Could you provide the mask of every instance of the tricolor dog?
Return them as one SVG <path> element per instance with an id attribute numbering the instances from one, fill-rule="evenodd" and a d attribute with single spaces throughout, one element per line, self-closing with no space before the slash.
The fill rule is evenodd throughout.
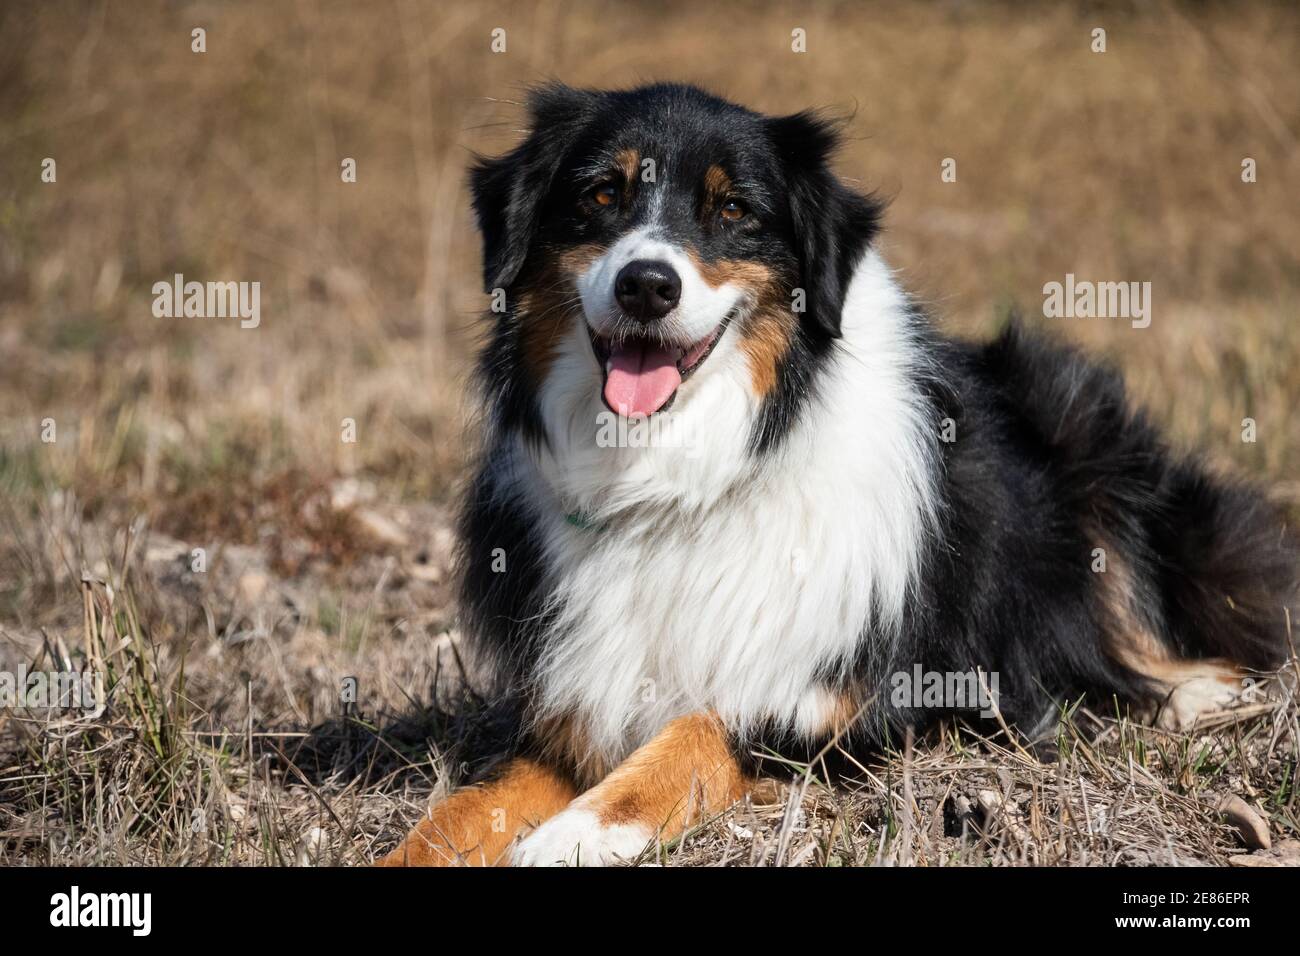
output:
<path id="1" fill-rule="evenodd" d="M 477 163 L 471 175 L 487 288 L 501 299 L 480 362 L 485 439 L 460 517 L 462 638 L 499 714 L 510 715 L 502 757 L 482 779 L 437 803 L 385 864 L 608 864 L 630 859 L 746 795 L 769 752 L 806 760 L 831 742 L 862 753 L 955 711 L 980 721 L 983 710 L 1029 733 L 1051 724 L 1062 702 L 1081 694 L 1144 705 L 1175 728 L 1232 702 L 1252 679 L 1288 656 L 1287 620 L 1297 603 L 1297 543 L 1259 492 L 1171 452 L 1108 369 L 1013 325 L 993 342 L 972 345 L 943 337 L 901 288 L 874 246 L 882 209 L 831 172 L 835 129 L 814 113 L 766 117 L 684 85 L 592 92 L 550 85 L 530 96 L 531 131 L 511 153 Z M 944 674 L 982 690 L 996 677 L 996 706 L 943 699 Z M 936 675 L 937 698 L 894 692 L 899 675 Z M 600 440 L 631 432 L 609 424 L 654 424 L 649 441 Z"/>

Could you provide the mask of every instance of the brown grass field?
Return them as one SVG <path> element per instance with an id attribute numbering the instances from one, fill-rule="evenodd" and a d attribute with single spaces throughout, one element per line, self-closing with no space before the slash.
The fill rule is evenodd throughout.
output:
<path id="1" fill-rule="evenodd" d="M 520 91 L 540 79 L 613 87 L 651 79 L 692 80 L 768 113 L 823 105 L 851 118 L 841 174 L 890 198 L 884 252 L 949 331 L 986 336 L 1012 308 L 1123 367 L 1133 391 L 1182 447 L 1199 447 L 1216 466 L 1257 477 L 1300 518 L 1300 81 L 1300 9 L 1293 4 L 873 4 L 296 2 L 274 4 L 9 2 L 0 6 L 0 670 L 100 668 L 117 688 L 102 715 L 0 708 L 0 864 L 358 865 L 391 847 L 451 777 L 435 692 L 455 685 L 456 612 L 450 601 L 448 514 L 472 437 L 463 389 L 484 301 L 463 173 L 472 154 L 502 152 L 518 138 Z M 1117 711 L 1069 710 L 1054 747 L 1034 751 L 954 725 L 881 756 L 854 786 L 824 787 L 813 766 L 646 858 L 666 865 L 1132 865 L 1300 862 L 1299 711 L 1285 680 L 1274 698 L 1182 735 L 1151 729 Z M 1042 286 L 1065 277 L 1152 282 L 1153 322 L 1042 319 Z M 195 280 L 260 280 L 262 321 L 153 317 L 151 285 L 177 272 Z M 1233 821 L 1267 826 L 1274 849 L 1254 852 Z M 346 713 L 339 699 L 344 677 L 358 678 L 359 701 Z M 793 28 L 807 29 L 808 52 L 790 52 Z M 207 53 L 191 52 L 192 28 L 207 29 Z M 1107 52 L 1090 51 L 1092 28 L 1107 29 Z M 957 183 L 940 181 L 943 158 L 957 159 Z M 1218 808 L 1227 795 L 1248 806 L 1229 819 Z M 342 158 L 357 160 L 357 182 L 340 181 Z M 191 549 L 206 549 L 207 571 L 191 571 Z M 506 53 L 489 49 L 495 27 L 507 30 Z M 342 419 L 357 422 L 357 442 L 340 441 Z M 44 158 L 56 159 L 57 181 L 41 182 Z M 1257 441 L 1242 442 L 1242 419 L 1256 420 Z M 1241 181 L 1245 157 L 1256 160 L 1257 182 Z"/>

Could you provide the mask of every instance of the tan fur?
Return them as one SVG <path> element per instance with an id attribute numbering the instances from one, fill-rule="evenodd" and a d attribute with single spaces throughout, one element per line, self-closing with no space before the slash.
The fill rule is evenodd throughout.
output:
<path id="1" fill-rule="evenodd" d="M 573 770 L 575 778 L 581 786 L 591 786 L 607 776 L 614 768 L 600 757 L 589 744 L 589 737 L 585 726 L 578 717 L 570 715 L 542 719 L 536 722 L 532 735 L 540 744 L 545 757 Z"/>
<path id="2" fill-rule="evenodd" d="M 514 839 L 560 811 L 576 796 L 577 789 L 569 777 L 541 763 L 525 759 L 516 759 L 507 766 L 500 776 L 486 784 L 462 789 L 432 806 L 425 817 L 397 848 L 376 864 L 382 866 L 494 866 L 508 863 L 507 850 Z"/>
<path id="3" fill-rule="evenodd" d="M 622 176 L 625 195 L 631 192 L 638 175 L 640 162 L 639 153 L 634 149 L 628 148 L 619 151 L 614 157 L 615 164 Z"/>
<path id="4" fill-rule="evenodd" d="M 701 713 L 681 717 L 669 723 L 653 740 L 636 751 L 599 784 L 582 796 L 581 805 L 594 812 L 603 825 L 638 824 L 671 840 L 700 817 L 722 810 L 744 796 L 754 783 L 743 771 L 734 755 L 721 722 L 713 714 Z"/>
<path id="5" fill-rule="evenodd" d="M 580 311 L 576 281 L 578 277 L 605 249 L 593 244 L 585 244 L 566 251 L 542 267 L 538 278 L 519 298 L 517 314 L 521 327 L 521 347 L 523 362 L 534 386 L 538 388 L 545 379 L 554 360 L 559 344 Z"/>
<path id="6" fill-rule="evenodd" d="M 745 353 L 749 364 L 752 388 L 755 395 L 761 399 L 775 389 L 779 364 L 789 348 L 794 325 L 793 314 L 767 308 L 750 316 L 742 327 L 741 348 Z"/>
<path id="7" fill-rule="evenodd" d="M 826 691 L 829 699 L 826 715 L 820 726 L 812 730 L 812 737 L 833 737 L 847 730 L 856 718 L 860 717 L 866 697 L 860 687 Z"/>
<path id="8" fill-rule="evenodd" d="M 688 256 L 705 282 L 713 288 L 728 284 L 744 289 L 746 295 L 754 305 L 753 311 L 742 323 L 740 329 L 740 346 L 746 355 L 754 394 L 761 399 L 776 387 L 778 365 L 788 350 L 796 320 L 771 269 L 763 264 L 738 260 L 722 260 L 706 264 L 693 250 L 688 250 Z"/>
<path id="9" fill-rule="evenodd" d="M 634 824 L 670 840 L 704 816 L 721 811 L 748 793 L 756 781 L 744 772 L 733 753 L 725 729 L 714 714 L 700 713 L 677 718 L 578 799 L 578 804 L 594 813 L 604 826 Z M 435 805 L 398 848 L 377 863 L 382 866 L 503 865 L 513 841 L 569 805 L 578 794 L 573 779 L 543 763 L 520 758 L 511 762 L 502 775 L 488 784 L 462 789 Z M 551 726 L 573 748 L 582 745 L 577 723 L 567 720 Z"/>
<path id="10" fill-rule="evenodd" d="M 719 165 L 711 165 L 704 175 L 705 209 L 716 211 L 732 192 L 732 183 L 730 178 Z"/>
<path id="11" fill-rule="evenodd" d="M 1106 548 L 1106 571 L 1096 573 L 1098 590 L 1106 622 L 1106 646 L 1113 659 L 1149 679 L 1164 699 L 1156 719 L 1160 725 L 1173 729 L 1189 729 L 1202 712 L 1229 704 L 1242 692 L 1245 672 L 1231 661 L 1216 658 L 1178 659 L 1142 619 L 1137 607 L 1130 571 L 1114 548 Z"/>
<path id="12" fill-rule="evenodd" d="M 773 273 L 769 267 L 760 263 L 741 260 L 719 260 L 715 262 L 704 262 L 694 250 L 688 249 L 686 253 L 702 278 L 710 287 L 717 288 L 727 283 L 745 289 L 747 294 L 755 301 L 761 300 L 772 291 Z"/>

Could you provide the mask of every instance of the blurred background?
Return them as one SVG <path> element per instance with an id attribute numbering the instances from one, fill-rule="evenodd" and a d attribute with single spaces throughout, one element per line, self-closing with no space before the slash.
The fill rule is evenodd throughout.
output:
<path id="1" fill-rule="evenodd" d="M 464 171 L 475 153 L 498 154 L 519 139 L 522 91 L 545 78 L 602 88 L 662 79 L 693 82 L 766 113 L 825 107 L 851 118 L 839 168 L 845 178 L 890 200 L 882 248 L 904 282 L 954 334 L 988 335 L 1012 308 L 1121 365 L 1135 393 L 1183 445 L 1200 447 L 1215 463 L 1259 478 L 1293 511 L 1300 507 L 1300 260 L 1300 82 L 1300 9 L 1293 3 L 1175 4 L 415 2 L 9 2 L 0 7 L 0 645 L 0 659 L 32 661 L 79 642 L 96 583 L 126 584 L 128 566 L 151 640 L 200 648 L 189 680 L 212 725 L 306 726 L 337 710 L 337 676 L 358 673 L 369 706 L 400 708 L 425 689 L 455 626 L 446 598 L 447 512 L 468 448 L 464 384 L 484 304 Z M 243 330 L 233 318 L 154 318 L 152 285 L 178 272 L 188 280 L 261 282 L 261 326 Z M 1042 286 L 1065 278 L 1152 283 L 1152 321 L 1043 319 Z M 211 551 L 208 576 L 188 575 L 185 556 L 198 546 Z M 357 442 L 340 441 L 342 419 L 356 420 Z M 57 182 L 41 182 L 43 159 L 57 161 Z M 957 182 L 941 181 L 943 159 L 956 159 Z M 1240 440 L 1245 417 L 1257 421 L 1257 442 Z M 792 53 L 792 30 L 806 30 L 806 53 Z M 356 183 L 341 181 L 343 159 L 356 160 Z M 57 441 L 41 442 L 43 419 L 55 420 Z M 205 29 L 206 53 L 192 52 L 193 29 Z M 1243 159 L 1255 160 L 1257 182 L 1242 182 Z M 1093 52 L 1095 28 L 1105 29 L 1105 53 Z"/>

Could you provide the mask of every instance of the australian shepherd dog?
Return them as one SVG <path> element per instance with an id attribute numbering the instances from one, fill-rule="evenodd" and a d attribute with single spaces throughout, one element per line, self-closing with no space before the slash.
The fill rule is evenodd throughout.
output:
<path id="1" fill-rule="evenodd" d="M 483 777 L 437 803 L 384 864 L 608 864 L 631 859 L 746 795 L 772 753 L 803 761 L 827 752 L 868 753 L 948 714 L 1031 735 L 1053 725 L 1066 702 L 1088 697 L 1140 707 L 1174 730 L 1227 705 L 1290 655 L 1290 620 L 1297 602 L 1297 542 L 1260 492 L 1171 452 L 1109 369 L 1013 323 L 992 342 L 971 345 L 939 334 L 874 249 L 882 207 L 831 172 L 836 126 L 813 112 L 770 118 L 684 85 L 592 92 L 552 84 L 530 94 L 528 135 L 507 155 L 477 162 L 470 178 L 492 311 L 479 369 L 486 435 L 460 514 L 461 641 L 498 712 L 511 715 L 502 756 Z"/>

